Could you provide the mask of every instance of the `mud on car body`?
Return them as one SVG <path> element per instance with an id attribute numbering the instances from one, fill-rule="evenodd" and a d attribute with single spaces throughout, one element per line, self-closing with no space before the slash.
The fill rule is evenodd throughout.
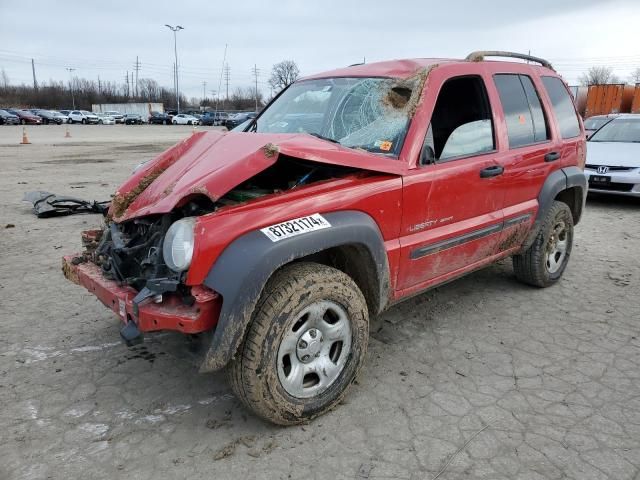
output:
<path id="1" fill-rule="evenodd" d="M 584 131 L 565 84 L 545 60 L 506 52 L 477 52 L 462 60 L 418 59 L 354 66 L 302 79 L 287 88 L 239 132 L 197 132 L 149 162 L 141 164 L 115 195 L 103 230 L 83 232 L 84 252 L 64 257 L 63 269 L 67 278 L 86 287 L 119 316 L 124 325 L 120 334 L 130 344 L 138 342 L 145 331 L 174 330 L 197 336 L 203 346 L 199 362 L 201 372 L 225 369 L 234 392 L 254 412 L 279 424 L 292 424 L 312 419 L 338 404 L 362 366 L 367 348 L 369 318 L 398 301 L 511 255 L 517 279 L 542 288 L 559 281 L 571 255 L 574 225 L 580 221 L 586 190 L 583 168 L 585 153 Z M 485 55 L 516 56 L 542 65 L 484 60 Z"/>

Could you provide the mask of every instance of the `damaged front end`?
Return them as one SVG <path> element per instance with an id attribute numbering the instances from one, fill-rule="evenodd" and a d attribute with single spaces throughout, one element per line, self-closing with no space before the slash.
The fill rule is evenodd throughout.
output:
<path id="1" fill-rule="evenodd" d="M 116 313 L 124 324 L 120 334 L 129 345 L 140 341 L 144 332 L 159 330 L 174 330 L 189 334 L 212 331 L 218 322 L 223 298 L 203 285 L 188 284 L 187 277 L 192 258 L 197 255 L 197 238 L 209 238 L 199 228 L 198 217 L 209 215 L 231 215 L 245 211 L 241 205 L 324 182 L 339 182 L 346 177 L 399 175 L 406 171 L 407 165 L 399 160 L 399 154 L 423 86 L 423 76 L 401 80 L 352 78 L 303 82 L 300 93 L 293 87 L 279 99 L 286 103 L 289 96 L 293 110 L 274 102 L 258 119 L 253 132 L 198 132 L 138 168 L 114 195 L 103 230 L 83 232 L 84 252 L 63 258 L 63 270 L 67 278 L 85 287 Z M 259 224 L 246 225 L 238 220 L 236 236 L 264 226 Z M 328 105 L 326 115 L 314 114 L 314 109 L 324 102 Z M 213 266 L 199 264 L 200 271 Z M 207 221 L 208 229 L 216 223 Z M 287 212 L 282 208 L 283 220 Z"/>
<path id="2" fill-rule="evenodd" d="M 190 247 L 185 248 L 184 230 L 193 229 L 195 216 L 185 216 L 185 212 L 195 215 L 202 212 L 197 204 L 190 204 L 173 213 L 136 219 L 121 223 L 108 221 L 104 229 L 82 232 L 83 253 L 63 258 L 63 272 L 68 279 L 83 286 L 93 293 L 119 316 L 124 324 L 120 334 L 129 346 L 142 341 L 142 333 L 159 330 L 175 330 L 185 333 L 194 334 L 213 329 L 220 309 L 221 300 L 216 293 L 202 286 L 187 286 L 184 281 L 193 250 L 192 238 Z"/>

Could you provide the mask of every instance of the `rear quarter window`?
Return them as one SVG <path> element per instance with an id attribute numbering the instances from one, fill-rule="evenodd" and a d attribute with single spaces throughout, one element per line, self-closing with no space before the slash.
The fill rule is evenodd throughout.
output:
<path id="1" fill-rule="evenodd" d="M 567 89 L 562 81 L 558 77 L 543 76 L 542 81 L 551 101 L 553 110 L 557 119 L 562 139 L 575 137 L 581 134 L 580 127 L 573 101 Z"/>
<path id="2" fill-rule="evenodd" d="M 510 74 L 498 74 L 494 76 L 494 80 L 504 112 L 510 148 L 517 148 L 549 140 L 549 133 L 544 113 L 538 95 L 530 78 L 526 75 Z"/>

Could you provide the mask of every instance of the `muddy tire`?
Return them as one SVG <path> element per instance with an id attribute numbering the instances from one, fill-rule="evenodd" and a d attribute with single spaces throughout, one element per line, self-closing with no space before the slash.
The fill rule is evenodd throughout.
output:
<path id="1" fill-rule="evenodd" d="M 543 223 L 537 236 L 531 247 L 521 254 L 513 256 L 513 266 L 516 277 L 522 282 L 539 287 L 549 287 L 560 279 L 568 263 L 572 248 L 574 227 L 572 213 L 568 206 L 564 202 L 554 201 L 551 207 L 544 218 Z"/>
<path id="2" fill-rule="evenodd" d="M 364 361 L 368 342 L 368 312 L 365 299 L 353 279 L 337 269 L 314 263 L 297 263 L 282 268 L 268 281 L 255 309 L 243 343 L 227 368 L 229 382 L 237 397 L 258 415 L 276 424 L 291 425 L 306 422 L 330 410 L 343 398 L 349 386 L 355 379 Z"/>

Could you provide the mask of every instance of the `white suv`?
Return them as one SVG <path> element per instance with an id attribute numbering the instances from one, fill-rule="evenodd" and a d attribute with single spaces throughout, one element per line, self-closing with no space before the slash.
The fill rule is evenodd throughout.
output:
<path id="1" fill-rule="evenodd" d="M 90 123 L 97 124 L 99 120 L 98 116 L 91 112 L 86 111 L 82 110 L 73 110 L 68 114 L 69 119 L 69 123 L 79 123 L 86 124 Z"/>

